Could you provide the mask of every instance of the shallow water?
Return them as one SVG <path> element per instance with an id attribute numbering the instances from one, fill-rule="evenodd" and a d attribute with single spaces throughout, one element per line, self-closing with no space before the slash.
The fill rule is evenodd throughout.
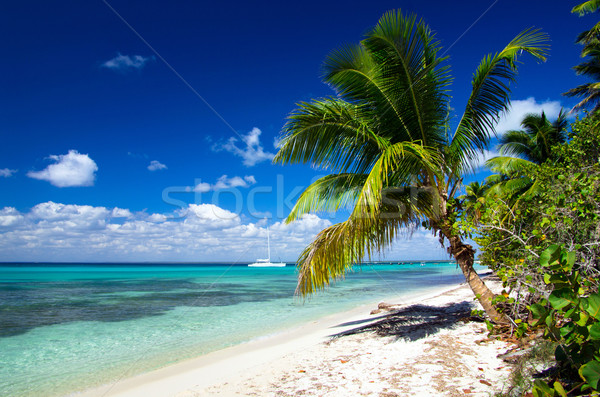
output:
<path id="1" fill-rule="evenodd" d="M 110 382 L 276 332 L 328 314 L 350 309 L 363 303 L 398 295 L 410 295 L 436 287 L 462 282 L 462 276 L 454 263 L 441 263 L 378 265 L 365 265 L 348 275 L 345 280 L 305 301 L 294 297 L 297 273 L 293 265 L 282 268 L 252 268 L 229 265 L 85 265 L 0 265 L 0 396 L 56 396 Z"/>

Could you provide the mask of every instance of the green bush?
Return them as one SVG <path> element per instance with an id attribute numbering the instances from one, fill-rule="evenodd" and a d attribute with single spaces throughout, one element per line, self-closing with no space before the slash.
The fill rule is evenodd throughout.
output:
<path id="1" fill-rule="evenodd" d="M 482 194 L 486 186 L 471 189 L 463 199 L 462 211 L 455 223 L 479 244 L 481 262 L 496 272 L 502 281 L 506 291 L 495 299 L 498 308 L 512 320 L 513 333 L 518 337 L 530 332 L 543 332 L 543 337 L 556 344 L 555 356 L 557 364 L 554 373 L 533 382 L 533 395 L 538 396 L 562 396 L 589 393 L 599 395 L 600 367 L 600 237 L 600 112 L 579 119 L 572 124 L 568 142 L 553 148 L 551 157 L 545 164 L 521 170 L 522 176 L 536 186 L 535 194 L 520 197 Z"/>
<path id="2" fill-rule="evenodd" d="M 548 297 L 530 306 L 533 317 L 531 325 L 543 328 L 545 338 L 557 343 L 555 354 L 558 370 L 551 386 L 541 380 L 537 380 L 534 384 L 533 392 L 535 396 L 567 395 L 563 386 L 567 386 L 571 393 L 597 391 L 600 378 L 600 293 L 590 293 L 590 286 L 585 281 L 576 263 L 576 254 L 563 249 L 559 246 L 553 245 L 540 255 L 540 264 L 545 282 L 552 286 L 553 291 Z"/>
<path id="3" fill-rule="evenodd" d="M 469 201 L 465 200 L 464 210 L 458 223 L 480 246 L 479 258 L 483 264 L 495 271 L 515 300 L 499 302 L 505 312 L 517 320 L 526 321 L 529 314 L 527 307 L 551 294 L 553 286 L 545 282 L 539 263 L 539 254 L 553 244 L 560 244 L 568 250 L 577 252 L 577 261 L 583 278 L 596 286 L 600 277 L 600 155 L 600 115 L 591 115 L 571 124 L 570 142 L 554 147 L 551 159 L 535 169 L 522 171 L 538 186 L 538 194 L 531 197 L 519 197 L 485 196 Z"/>

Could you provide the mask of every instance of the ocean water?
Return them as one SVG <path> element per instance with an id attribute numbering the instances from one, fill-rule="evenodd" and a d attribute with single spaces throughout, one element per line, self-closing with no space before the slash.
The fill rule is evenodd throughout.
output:
<path id="1" fill-rule="evenodd" d="M 93 264 L 0 265 L 0 396 L 63 396 L 79 390 L 111 382 L 283 330 L 326 315 L 392 296 L 406 296 L 463 281 L 460 271 L 453 262 L 369 265 L 359 266 L 342 281 L 306 300 L 294 296 L 297 274 L 294 265 L 283 268 L 250 268 L 246 266 L 220 265 L 101 265 Z"/>

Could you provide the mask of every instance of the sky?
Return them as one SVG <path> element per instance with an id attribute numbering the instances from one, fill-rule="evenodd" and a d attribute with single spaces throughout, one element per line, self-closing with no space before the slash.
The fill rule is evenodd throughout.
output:
<path id="1" fill-rule="evenodd" d="M 377 1 L 230 2 L 101 0 L 81 2 L 7 1 L 0 16 L 0 50 L 4 55 L 0 77 L 0 261 L 107 262 L 159 261 L 164 262 L 243 262 L 266 256 L 266 226 L 270 224 L 273 258 L 292 262 L 321 229 L 346 218 L 348 214 L 310 214 L 290 225 L 283 222 L 301 191 L 326 172 L 306 165 L 272 165 L 282 126 L 297 102 L 334 94 L 321 80 L 321 63 L 330 52 L 344 45 L 359 42 L 385 11 L 396 8 L 419 15 L 436 31 L 453 70 L 452 105 L 459 114 L 469 96 L 471 75 L 484 55 L 501 50 L 516 34 L 529 27 L 542 28 L 551 38 L 550 56 L 545 64 L 523 56 L 517 84 L 512 89 L 512 109 L 497 126 L 498 133 L 517 128 L 524 113 L 544 111 L 554 118 L 562 106 L 569 109 L 576 101 L 561 94 L 586 80 L 573 73 L 572 67 L 581 61 L 575 36 L 595 23 L 597 16 L 578 17 L 569 10 L 579 2 L 565 1 Z M 448 259 L 446 252 L 428 231 L 416 231 L 411 240 L 401 238 L 384 257 L 390 260 Z"/>

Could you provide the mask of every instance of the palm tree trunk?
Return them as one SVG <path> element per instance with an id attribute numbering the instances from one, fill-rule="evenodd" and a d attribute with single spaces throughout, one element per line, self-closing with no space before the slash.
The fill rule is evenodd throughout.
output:
<path id="1" fill-rule="evenodd" d="M 463 273 L 464 277 L 481 305 L 492 322 L 497 323 L 508 323 L 507 318 L 495 309 L 492 303 L 494 295 L 481 279 L 473 267 L 475 251 L 471 245 L 464 244 L 459 236 L 452 234 L 442 230 L 442 232 L 449 241 L 451 246 L 448 249 L 449 253 L 454 257 Z"/>

